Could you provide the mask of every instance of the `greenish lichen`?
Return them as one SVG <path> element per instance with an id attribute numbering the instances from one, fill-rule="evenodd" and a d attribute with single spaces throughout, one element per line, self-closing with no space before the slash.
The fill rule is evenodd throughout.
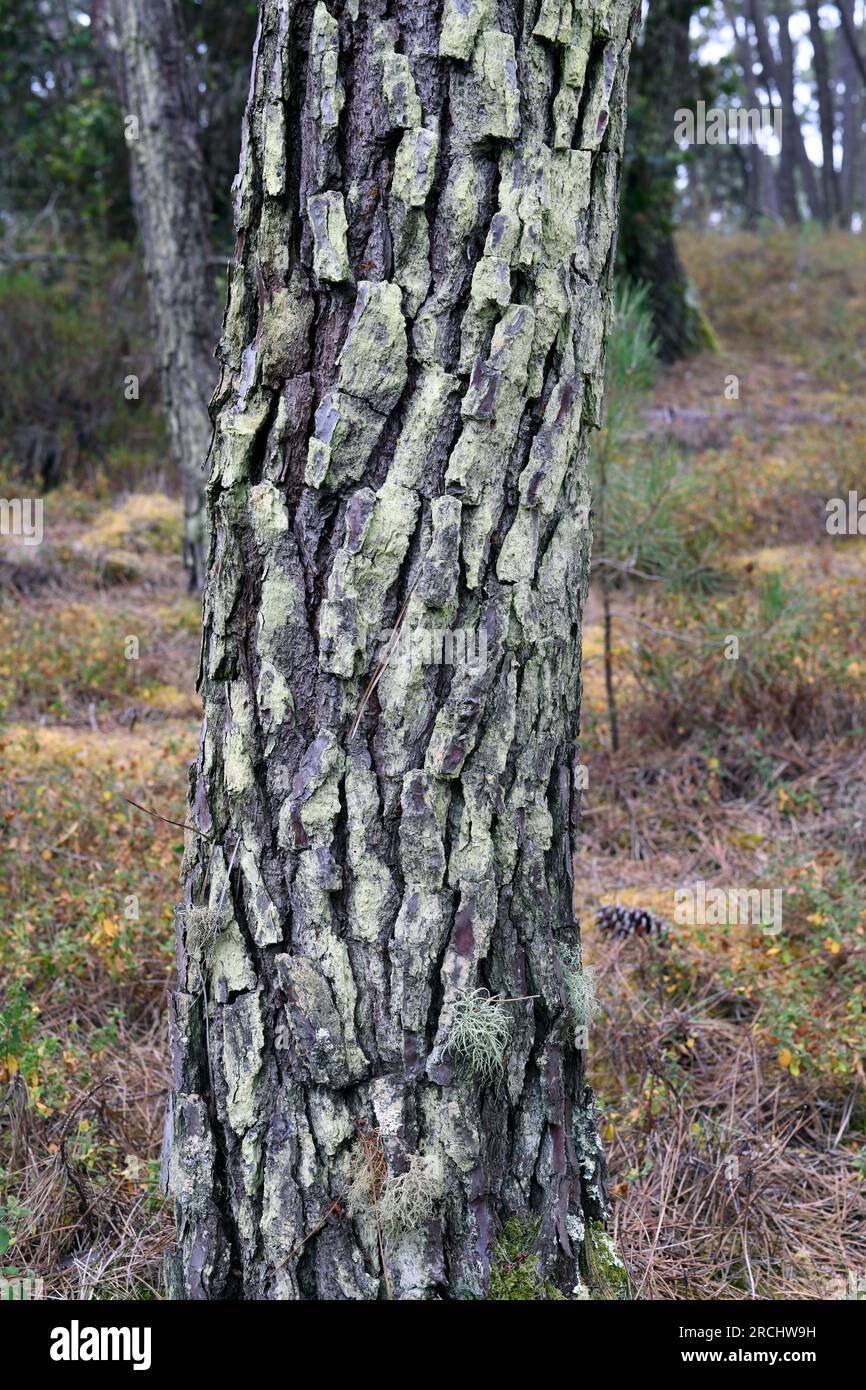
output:
<path id="1" fill-rule="evenodd" d="M 323 605 L 320 620 L 320 664 L 323 669 L 349 678 L 366 657 L 369 638 L 380 633 L 386 596 L 397 578 L 412 535 L 420 501 L 415 493 L 392 482 L 389 477 L 377 493 L 362 488 L 350 499 L 347 510 L 347 539 L 336 555 L 329 578 L 327 599 Z"/>
<path id="2" fill-rule="evenodd" d="M 630 1296 L 628 1273 L 614 1242 L 602 1221 L 592 1220 L 587 1223 L 586 1238 L 583 1248 L 586 1278 L 593 1296 L 601 1300 L 628 1300 Z"/>
<path id="3" fill-rule="evenodd" d="M 447 1038 L 447 1050 L 480 1085 L 495 1085 L 503 1075 L 511 1031 L 506 1005 L 484 988 L 470 990 L 460 989 L 452 1005 L 451 1020 Z"/>
<path id="4" fill-rule="evenodd" d="M 316 138 L 314 154 L 314 176 L 316 189 L 323 189 L 340 168 L 336 153 L 340 116 L 345 99 L 343 86 L 339 76 L 339 31 L 337 22 L 320 0 L 314 10 L 310 36 L 310 50 L 312 113 Z"/>
<path id="5" fill-rule="evenodd" d="M 255 1123 L 257 1116 L 257 1101 L 265 1041 L 260 989 L 240 995 L 223 1007 L 223 1041 L 222 1060 L 227 1089 L 226 1104 L 230 1124 L 235 1134 L 242 1135 Z"/>
<path id="6" fill-rule="evenodd" d="M 541 1223 L 537 1220 L 522 1221 L 517 1216 L 506 1222 L 496 1246 L 491 1271 L 489 1301 L 566 1301 L 565 1296 L 550 1282 L 544 1279 L 539 1268 L 539 1255 L 531 1250 L 538 1237 Z"/>
<path id="7" fill-rule="evenodd" d="M 439 56 L 465 61 L 471 58 L 478 32 L 490 22 L 494 15 L 493 0 L 445 0 L 439 44 Z"/>
<path id="8" fill-rule="evenodd" d="M 600 1006 L 596 997 L 592 974 L 582 968 L 580 953 L 576 947 L 561 943 L 558 950 L 564 991 L 576 1047 L 580 1050 L 586 1046 L 586 1032 L 600 1010 Z"/>
<path id="9" fill-rule="evenodd" d="M 429 258 L 429 229 L 424 205 L 433 183 L 438 152 L 438 137 L 437 132 L 418 127 L 406 131 L 397 150 L 389 204 L 389 219 L 394 255 L 394 277 L 403 289 L 405 311 L 410 318 L 414 316 L 426 296 L 431 277 Z"/>
<path id="10" fill-rule="evenodd" d="M 449 417 L 456 414 L 455 399 L 460 389 L 460 383 L 457 377 L 433 366 L 423 371 L 410 397 L 402 430 L 399 436 L 389 477 L 394 483 L 409 488 L 415 488 L 421 483 L 427 464 L 427 453 L 431 441 L 441 437 Z"/>
<path id="11" fill-rule="evenodd" d="M 435 1154 L 412 1154 L 405 1172 L 387 1178 L 378 1203 L 379 1216 L 383 1231 L 394 1240 L 404 1233 L 414 1231 L 425 1225 L 432 1219 L 443 1189 L 441 1162 Z"/>
<path id="12" fill-rule="evenodd" d="M 389 282 L 360 281 L 358 287 L 357 298 L 344 343 L 337 360 L 340 390 L 366 401 L 381 414 L 387 415 L 397 403 L 407 380 L 407 341 L 400 286 Z"/>
<path id="13" fill-rule="evenodd" d="M 457 152 L 451 161 L 439 206 L 439 218 L 449 229 L 449 234 L 440 251 L 441 263 L 437 265 L 437 284 L 434 292 L 428 299 L 416 320 L 413 336 L 416 357 L 424 364 L 432 365 L 439 360 L 439 320 L 452 312 L 455 298 L 465 280 L 472 241 L 477 236 L 482 198 L 485 194 L 486 182 L 483 163 L 468 153 Z"/>
<path id="14" fill-rule="evenodd" d="M 352 280 L 347 247 L 347 222 L 342 193 L 329 191 L 308 197 L 307 208 L 314 241 L 313 270 L 319 280 L 338 283 Z"/>
<path id="15" fill-rule="evenodd" d="M 399 128 L 409 128 L 420 125 L 422 120 L 422 111 L 408 59 L 406 55 L 390 49 L 383 52 L 383 89 L 388 113 L 392 125 Z"/>
<path id="16" fill-rule="evenodd" d="M 452 89 L 455 108 L 455 123 L 457 138 L 467 144 L 477 144 L 489 139 L 516 140 L 521 129 L 520 102 L 514 41 L 512 35 L 498 29 L 488 28 L 481 32 L 474 46 L 469 71 Z"/>

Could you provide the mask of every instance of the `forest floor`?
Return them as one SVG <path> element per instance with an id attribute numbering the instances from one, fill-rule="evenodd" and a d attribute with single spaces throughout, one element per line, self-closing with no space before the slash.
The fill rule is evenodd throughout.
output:
<path id="1" fill-rule="evenodd" d="M 721 349 L 662 372 L 645 406 L 634 458 L 662 443 L 699 484 L 686 520 L 711 557 L 700 586 L 631 580 L 614 591 L 613 652 L 621 748 L 610 751 L 597 596 L 593 594 L 585 634 L 584 829 L 575 877 L 587 960 L 602 1009 L 590 1033 L 590 1074 L 598 1093 L 616 1226 L 637 1296 L 658 1298 L 845 1297 L 850 1279 L 866 1276 L 866 1075 L 866 979 L 864 674 L 866 670 L 866 540 L 826 534 L 825 501 L 866 485 L 866 243 L 862 237 L 773 235 L 685 238 L 683 249 Z M 187 766 L 198 742 L 197 603 L 183 591 L 179 505 L 157 492 L 123 498 L 62 488 L 45 501 L 46 543 L 35 549 L 0 541 L 0 879 L 6 904 L 0 953 L 0 1271 L 41 1276 L 49 1297 L 158 1297 L 170 1223 L 157 1183 L 167 1076 L 164 1010 L 175 962 L 172 921 L 183 830 L 156 817 L 184 821 Z M 695 884 L 783 892 L 783 925 L 674 925 L 674 893 Z M 607 939 L 593 924 L 599 904 L 646 907 L 673 925 L 669 945 Z M 729 636 L 739 637 L 738 660 L 723 655 Z"/>
<path id="2" fill-rule="evenodd" d="M 663 371 L 643 409 L 644 430 L 624 450 L 671 449 L 690 482 L 688 529 L 705 547 L 706 571 L 700 584 L 632 581 L 613 591 L 613 665 L 621 748 L 611 753 L 599 599 L 594 592 L 585 631 L 584 754 L 588 780 L 575 877 L 586 963 L 593 968 L 602 1010 L 590 1034 L 590 1071 L 601 1102 L 616 1226 L 637 1296 L 655 1298 L 833 1298 L 866 1275 L 866 897 L 866 684 L 866 538 L 828 535 L 826 501 L 866 487 L 866 244 L 843 235 L 808 239 L 775 234 L 684 238 L 684 256 L 720 343 L 719 350 Z M 766 889 L 766 907 L 780 906 L 781 932 L 770 914 L 706 911 L 703 922 L 678 924 L 675 895 L 700 884 L 724 891 Z M 637 938 L 614 944 L 592 925 L 599 903 L 648 908 L 671 926 L 668 947 Z"/>

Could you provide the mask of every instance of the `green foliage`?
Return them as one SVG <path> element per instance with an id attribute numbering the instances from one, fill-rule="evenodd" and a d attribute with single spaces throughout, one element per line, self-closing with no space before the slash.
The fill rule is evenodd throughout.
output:
<path id="1" fill-rule="evenodd" d="M 606 432 L 614 439 L 622 429 L 634 423 L 639 404 L 653 386 L 659 370 L 657 343 L 648 306 L 648 292 L 646 286 L 636 287 L 624 280 L 617 285 L 614 320 L 606 351 Z"/>
<path id="2" fill-rule="evenodd" d="M 0 603 L 0 712 L 66 721 L 83 717 L 92 703 L 97 714 L 107 713 L 115 704 L 128 704 L 131 698 L 147 702 L 159 699 L 167 672 L 161 670 L 154 649 L 173 634 L 184 631 L 189 605 L 183 604 L 163 612 L 148 632 L 146 649 L 155 653 L 142 661 L 125 660 L 126 635 L 136 632 L 141 618 L 125 609 L 75 604 L 59 607 L 43 606 L 22 625 L 15 607 Z"/>
<path id="3" fill-rule="evenodd" d="M 17 220 L 47 213 L 64 238 L 83 233 L 108 241 L 119 237 L 131 242 L 135 233 L 123 120 L 99 37 L 99 7 L 87 8 L 70 0 L 0 0 L 0 120 L 4 133 L 0 183 L 0 206 Z M 202 145 L 219 237 L 230 239 L 230 186 L 237 168 L 241 118 L 246 97 L 257 10 L 254 0 L 222 5 L 202 5 L 199 0 L 182 0 L 181 8 L 189 40 L 190 85 L 197 102 Z"/>
<path id="4" fill-rule="evenodd" d="M 200 138 L 209 186 L 212 192 L 214 218 L 213 239 L 215 245 L 231 245 L 232 235 L 230 188 L 238 168 L 241 122 L 249 86 L 250 60 L 256 29 L 258 6 L 257 0 L 232 0 L 231 4 L 204 4 L 199 0 L 181 0 L 182 18 L 188 38 L 194 86 L 199 108 Z"/>
<path id="5" fill-rule="evenodd" d="M 34 476 L 48 486 L 62 480 L 90 478 L 102 470 L 126 488 L 162 467 L 165 451 L 158 385 L 153 373 L 143 282 L 128 249 L 119 245 L 97 248 L 84 264 L 48 260 L 43 274 L 32 267 L 13 270 L 0 278 L 0 428 L 6 473 L 16 476 Z M 125 377 L 132 373 L 139 379 L 140 399 L 126 400 Z"/>
<path id="6" fill-rule="evenodd" d="M 799 863 L 789 855 L 789 862 L 777 861 L 767 872 L 768 883 L 785 883 L 783 929 L 779 937 L 766 937 L 719 968 L 719 977 L 731 990 L 748 999 L 763 982 L 762 976 L 769 967 L 775 971 L 774 987 L 764 992 L 758 1033 L 775 1051 L 776 1057 L 794 1076 L 819 1077 L 845 1086 L 857 1084 L 866 1050 L 866 913 L 863 908 L 861 883 L 853 880 L 843 857 L 826 852 L 822 856 Z"/>
<path id="7" fill-rule="evenodd" d="M 661 357 L 668 362 L 712 345 L 712 337 L 681 262 L 674 236 L 679 199 L 676 184 L 677 168 L 683 158 L 671 132 L 673 112 L 690 101 L 694 92 L 694 76 L 682 54 L 688 54 L 688 34 L 691 6 L 666 0 L 654 0 L 640 38 L 632 50 L 628 89 L 629 103 L 621 206 L 618 260 L 621 272 L 632 284 L 644 286 Z"/>
<path id="8" fill-rule="evenodd" d="M 122 119 L 91 22 L 80 5 L 61 0 L 0 0 L 0 120 L 4 133 L 2 165 L 0 169 L 0 201 L 6 214 L 40 214 L 49 209 L 54 224 L 70 230 L 88 226 L 103 237 L 132 236 L 133 227 Z"/>
<path id="9" fill-rule="evenodd" d="M 832 593 L 814 592 L 776 572 L 757 575 L 737 592 L 707 601 L 684 592 L 668 596 L 662 630 L 637 640 L 634 650 L 634 669 L 645 689 L 656 692 L 663 700 L 681 738 L 697 728 L 715 733 L 740 721 L 765 733 L 783 727 L 796 736 L 836 734 L 861 727 L 866 719 L 866 706 L 856 680 L 852 686 L 851 674 L 859 671 L 858 655 L 866 638 L 866 619 L 858 586 L 836 586 Z M 731 659 L 730 637 L 738 639 L 737 655 Z"/>
<path id="10" fill-rule="evenodd" d="M 703 589 L 716 587 L 719 579 L 711 564 L 712 548 L 709 538 L 697 532 L 693 522 L 694 507 L 701 495 L 701 483 L 672 448 L 647 436 L 640 410 L 659 368 L 646 290 L 624 285 L 618 288 L 615 316 L 607 352 L 607 412 L 605 424 L 592 455 L 591 476 L 599 521 L 594 549 L 594 568 L 607 568 L 612 586 L 630 576 L 643 580 L 663 580 L 667 585 Z"/>

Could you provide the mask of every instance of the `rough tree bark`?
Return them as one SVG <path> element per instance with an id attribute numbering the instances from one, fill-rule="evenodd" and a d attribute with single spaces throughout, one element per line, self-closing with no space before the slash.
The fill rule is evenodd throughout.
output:
<path id="1" fill-rule="evenodd" d="M 689 23 L 696 6 L 695 0 L 651 0 L 641 43 L 636 46 L 633 61 L 627 154 L 624 182 L 620 259 L 625 274 L 636 284 L 645 284 L 660 355 L 669 362 L 714 345 L 714 338 L 680 258 L 675 239 L 676 169 L 681 156 L 674 139 L 675 110 L 689 105 L 695 93 L 689 77 Z"/>
<path id="2" fill-rule="evenodd" d="M 222 335 L 209 494 L 211 538 L 200 682 L 206 708 L 199 760 L 191 774 L 190 817 L 178 935 L 179 986 L 171 1008 L 175 1092 L 166 1128 L 165 1180 L 176 1202 L 179 1244 L 168 1271 L 173 1296 L 216 1299 L 423 1299 L 484 1296 L 502 1223 L 516 1219 L 549 1292 L 610 1287 L 603 1170 L 575 1000 L 581 985 L 571 877 L 579 788 L 580 622 L 589 568 L 587 433 L 600 422 L 629 48 L 637 13 L 632 0 L 573 9 L 570 0 L 493 5 L 486 0 L 321 3 L 263 0 L 236 189 L 237 248 Z M 454 1020 L 477 988 L 515 1002 L 477 1005 L 508 1024 L 502 1076 L 485 1081 L 452 1043 Z M 451 665 L 382 654 L 382 631 L 480 632 L 484 659 Z"/>
<path id="3" fill-rule="evenodd" d="M 212 352 L 219 322 L 218 298 L 211 268 L 210 201 L 197 130 L 183 25 L 177 0 L 108 0 L 97 15 L 126 118 L 133 202 L 141 240 L 172 457 L 182 482 L 185 514 L 184 559 L 192 587 L 203 587 L 206 558 L 204 476 L 203 469 L 211 433 L 208 406 L 218 375 Z"/>

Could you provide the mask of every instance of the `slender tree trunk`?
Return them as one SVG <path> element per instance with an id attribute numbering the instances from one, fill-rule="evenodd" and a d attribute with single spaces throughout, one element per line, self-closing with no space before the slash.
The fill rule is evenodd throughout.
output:
<path id="1" fill-rule="evenodd" d="M 150 307 L 159 358 L 171 453 L 182 482 L 185 514 L 184 557 L 192 587 L 203 587 L 206 560 L 204 464 L 212 431 L 207 407 L 218 376 L 212 353 L 219 320 L 218 301 L 210 263 L 210 205 L 189 78 L 187 49 L 178 0 L 108 0 L 99 17 L 124 109 L 134 207 L 142 243 Z"/>
<path id="2" fill-rule="evenodd" d="M 778 69 L 779 87 L 783 108 L 783 146 L 793 150 L 794 159 L 799 172 L 807 213 L 811 216 L 822 216 L 822 203 L 814 168 L 806 149 L 799 117 L 794 104 L 795 78 L 795 53 L 789 30 L 790 8 L 787 0 L 774 0 L 773 9 L 779 28 L 779 49 L 780 57 Z M 758 13 L 761 9 L 760 0 L 753 0 Z"/>
<path id="3" fill-rule="evenodd" d="M 864 83 L 866 76 L 861 77 L 857 61 L 856 29 L 854 25 L 855 0 L 843 0 L 838 9 L 848 32 L 854 36 L 853 47 L 848 38 L 838 44 L 833 56 L 845 89 L 841 101 L 842 165 L 839 178 L 840 200 L 840 221 L 844 227 L 850 228 L 853 214 L 862 203 L 862 190 L 860 184 L 863 161 L 862 131 L 864 107 Z"/>
<path id="4" fill-rule="evenodd" d="M 806 7 L 809 16 L 810 34 L 813 50 L 813 63 L 822 145 L 822 160 L 821 179 L 824 220 L 828 225 L 838 216 L 840 209 L 838 180 L 834 162 L 834 138 L 835 112 L 831 93 L 829 62 L 824 35 L 820 25 L 818 0 L 807 0 Z"/>
<path id="5" fill-rule="evenodd" d="M 209 494 L 212 528 L 200 678 L 206 713 L 199 760 L 191 776 L 190 835 L 178 932 L 179 987 L 171 1006 L 175 1091 L 166 1131 L 165 1179 L 177 1205 L 178 1249 L 169 1267 L 175 1297 L 291 1299 L 462 1298 L 485 1294 L 504 1222 L 536 1257 L 540 1294 L 606 1287 L 603 1167 L 584 1070 L 578 934 L 572 903 L 580 693 L 580 617 L 588 586 L 586 432 L 600 422 L 630 37 L 638 15 L 630 0 L 578 11 L 554 0 L 493 10 L 481 2 L 338 4 L 263 0 L 236 191 L 237 251 L 224 324 Z M 474 634 L 475 659 L 439 660 L 429 632 Z"/>
<path id="6" fill-rule="evenodd" d="M 696 96 L 689 77 L 689 21 L 696 7 L 693 0 L 651 0 L 642 42 L 634 50 L 620 253 L 622 268 L 632 283 L 647 285 L 649 306 L 661 357 L 671 361 L 712 345 L 714 340 L 679 255 L 675 239 L 676 171 L 680 156 L 674 137 L 675 111 Z"/>
<path id="7" fill-rule="evenodd" d="M 841 24 L 847 46 L 853 63 L 863 83 L 866 84 L 866 61 L 855 21 L 855 8 L 853 0 L 847 0 L 847 3 L 838 3 L 836 7 L 840 15 Z"/>
<path id="8" fill-rule="evenodd" d="M 741 145 L 748 172 L 749 192 L 749 222 L 756 224 L 761 218 L 780 219 L 779 197 L 772 162 L 756 141 Z M 748 109 L 757 109 L 760 104 L 754 74 L 755 54 L 753 50 L 753 38 L 747 15 L 740 16 L 731 5 L 728 12 L 736 35 Z M 765 84 L 769 97 L 771 93 L 770 80 L 766 65 L 762 63 Z M 756 25 L 754 29 L 759 57 L 761 50 L 759 31 Z"/>
<path id="9" fill-rule="evenodd" d="M 749 11 L 757 43 L 759 57 L 768 94 L 777 94 L 782 116 L 782 136 L 779 157 L 778 190 L 778 203 L 781 214 L 787 223 L 792 224 L 800 221 L 799 209 L 796 192 L 796 164 L 795 145 L 785 128 L 785 101 L 780 67 L 772 48 L 763 11 L 760 0 L 750 0 Z M 793 118 L 793 112 L 789 112 L 788 119 Z"/>

